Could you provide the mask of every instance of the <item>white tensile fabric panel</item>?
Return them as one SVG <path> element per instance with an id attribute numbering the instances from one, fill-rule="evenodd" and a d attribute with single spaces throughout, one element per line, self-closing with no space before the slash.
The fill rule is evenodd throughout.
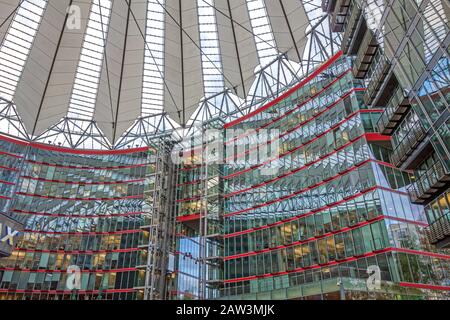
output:
<path id="1" fill-rule="evenodd" d="M 309 24 L 309 21 L 303 5 L 300 0 L 265 0 L 266 10 L 268 15 L 275 40 L 278 51 L 282 53 L 287 53 L 288 58 L 296 62 L 300 61 L 303 55 L 303 52 L 307 42 L 307 38 L 305 36 L 306 29 Z"/>
<path id="2" fill-rule="evenodd" d="M 252 28 L 245 0 L 215 0 L 217 26 L 221 56 L 224 75 L 228 81 L 224 84 L 230 88 L 236 88 L 236 94 L 242 98 L 246 97 L 251 86 L 254 80 L 254 71 L 259 62 L 255 40 L 252 32 Z M 233 82 L 230 85 L 229 81 Z"/>
<path id="3" fill-rule="evenodd" d="M 141 108 L 142 86 L 145 42 L 142 34 L 145 34 L 147 4 L 145 0 L 130 0 L 131 10 L 129 14 L 127 1 L 114 1 L 113 3 L 104 56 L 94 117 L 98 125 L 108 139 L 113 143 L 131 126 L 135 119 L 139 117 Z"/>
<path id="4" fill-rule="evenodd" d="M 181 70 L 182 66 L 181 59 L 181 36 L 179 27 L 170 16 L 171 16 L 179 21 L 179 0 L 166 0 L 165 9 L 166 7 L 165 20 L 165 32 L 164 55 L 164 76 L 165 82 L 164 103 L 166 112 L 168 112 L 172 118 L 181 123 L 181 114 L 177 112 L 183 109 L 182 98 L 182 85 Z"/>
<path id="5" fill-rule="evenodd" d="M 442 2 L 445 14 L 445 17 L 443 17 L 444 21 L 447 20 L 447 25 L 450 29 L 450 3 L 445 1 Z"/>
<path id="6" fill-rule="evenodd" d="M 0 27 L 0 44 L 2 43 L 8 29 L 9 25 L 12 20 L 14 16 L 14 14 L 12 14 L 20 3 L 21 0 L 0 0 L 0 24 L 3 23 L 3 26 Z M 8 19 L 7 21 L 5 20 Z"/>
<path id="7" fill-rule="evenodd" d="M 71 3 L 78 6 L 81 10 L 81 29 L 70 29 L 65 25 L 65 21 L 69 0 L 49 0 L 27 61 L 14 98 L 18 112 L 30 133 L 38 135 L 66 115 L 68 110 L 70 97 L 82 46 L 83 38 L 91 5 L 91 0 L 75 0 Z"/>
<path id="8" fill-rule="evenodd" d="M 164 57 L 165 61 L 164 76 L 166 84 L 164 96 L 165 106 L 166 112 L 175 120 L 181 124 L 188 121 L 190 117 L 197 108 L 200 100 L 204 94 L 202 71 L 202 67 L 199 36 L 198 17 L 196 0 L 167 0 L 165 6 L 167 11 L 165 18 L 165 40 Z M 181 24 L 184 33 L 179 29 Z"/>
<path id="9" fill-rule="evenodd" d="M 183 33 L 183 44 L 184 66 L 184 93 L 185 99 L 184 103 L 185 107 L 185 121 L 186 123 L 198 107 L 200 101 L 204 94 L 204 88 L 200 47 L 197 1 L 193 0 L 187 1 L 183 0 L 180 2 L 183 15 L 182 19 L 183 27 L 187 34 Z"/>

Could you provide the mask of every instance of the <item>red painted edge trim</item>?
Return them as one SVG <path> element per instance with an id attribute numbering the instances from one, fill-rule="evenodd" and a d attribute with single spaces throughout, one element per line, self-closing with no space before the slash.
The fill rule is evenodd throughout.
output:
<path id="1" fill-rule="evenodd" d="M 286 219 L 278 221 L 274 223 L 268 224 L 258 227 L 247 229 L 226 234 L 222 237 L 226 238 L 230 238 L 235 237 L 246 234 L 249 234 L 257 231 L 266 229 L 301 219 L 314 214 L 337 206 L 342 203 L 340 200 L 338 203 L 330 205 L 325 206 L 315 210 L 316 211 L 311 211 Z M 385 215 L 381 215 L 384 219 L 391 220 L 418 225 L 422 227 L 428 227 L 428 224 L 416 221 L 390 216 Z M 364 195 L 369 192 L 361 192 L 356 196 L 359 197 Z M 333 234 L 338 232 L 339 230 L 331 232 Z M 344 203 L 349 200 L 344 200 Z M 350 226 L 345 228 L 351 228 Z"/>
<path id="2" fill-rule="evenodd" d="M 367 141 L 371 142 L 380 141 L 391 141 L 391 136 L 385 135 L 378 133 L 366 133 L 366 135 Z"/>
<path id="3" fill-rule="evenodd" d="M 444 286 L 436 285 L 424 284 L 405 282 L 400 282 L 400 286 L 404 287 L 413 288 L 426 289 L 433 290 L 446 291 L 450 291 L 450 286 Z"/>
<path id="4" fill-rule="evenodd" d="M 109 218 L 120 217 L 136 215 L 144 214 L 144 212 L 132 212 L 116 214 L 92 215 L 78 215 L 58 214 L 54 214 L 42 212 L 27 211 L 23 210 L 13 209 L 12 211 L 19 214 L 37 215 L 40 216 L 62 217 L 67 218 L 78 218 L 76 219 L 85 218 Z"/>
<path id="5" fill-rule="evenodd" d="M 198 196 L 191 197 L 189 198 L 185 198 L 176 200 L 177 203 L 179 203 L 193 201 L 199 200 L 202 197 L 198 195 Z"/>
<path id="6" fill-rule="evenodd" d="M 431 252 L 425 252 L 411 249 L 401 248 L 393 248 L 394 251 L 411 254 L 421 254 L 426 255 L 432 257 L 444 259 L 450 259 L 450 255 L 443 254 Z"/>
<path id="7" fill-rule="evenodd" d="M 199 165 L 189 165 L 179 168 L 180 171 L 188 171 L 200 168 L 204 165 L 201 164 L 197 164 Z"/>
<path id="8" fill-rule="evenodd" d="M 45 294 L 49 294 L 53 295 L 60 294 L 73 294 L 74 292 L 70 290 L 43 290 L 11 289 L 0 289 L 0 293 L 21 293 L 40 294 L 44 293 Z M 132 288 L 128 288 L 130 289 L 108 289 L 102 290 L 101 293 L 123 293 L 136 292 L 136 289 Z M 76 294 L 99 294 L 100 292 L 99 290 L 78 290 L 77 289 Z"/>
<path id="9" fill-rule="evenodd" d="M 291 95 L 300 88 L 302 87 L 329 67 L 333 63 L 339 59 L 344 53 L 340 51 L 332 57 L 315 70 L 308 76 L 302 80 L 296 85 L 291 88 L 281 95 L 268 103 L 257 109 L 247 114 L 242 117 L 230 122 L 225 124 L 224 127 L 226 129 L 234 126 L 266 110 Z"/>
<path id="10" fill-rule="evenodd" d="M 25 146 L 28 146 L 29 144 L 30 143 L 23 140 L 3 135 L 0 135 L 0 140 L 1 140 Z"/>
<path id="11" fill-rule="evenodd" d="M 32 160 L 26 159 L 25 161 L 29 163 L 47 166 L 62 168 L 74 169 L 79 170 L 110 170 L 123 169 L 139 167 L 151 165 L 153 163 L 144 163 L 129 165 L 122 165 L 106 167 L 97 167 L 83 166 L 67 165 L 63 165 L 52 163 L 43 162 Z"/>
<path id="12" fill-rule="evenodd" d="M 61 270 L 41 269 L 11 268 L 6 267 L 4 268 L 0 268 L 0 271 L 16 271 L 20 272 L 41 273 L 65 273 L 68 271 L 66 270 Z M 107 270 L 80 270 L 81 273 L 103 273 L 101 274 L 110 273 L 116 273 L 133 271 L 137 271 L 137 268 L 133 267 L 129 268 L 123 268 Z"/>
<path id="13" fill-rule="evenodd" d="M 124 154 L 128 154 L 140 152 L 146 152 L 151 149 L 148 147 L 135 148 L 116 150 L 99 150 L 77 149 L 72 149 L 63 147 L 48 145 L 47 144 L 31 142 L 30 146 L 38 149 L 56 152 L 75 154 L 84 155 L 109 155 Z"/>
<path id="14" fill-rule="evenodd" d="M 290 171 L 275 178 L 269 179 L 257 184 L 247 188 L 241 189 L 228 193 L 223 196 L 225 198 L 229 198 L 236 195 L 244 193 L 251 190 L 255 190 L 272 183 L 278 181 L 287 177 L 303 171 L 307 169 L 324 160 L 329 158 L 340 151 L 351 146 L 352 145 L 365 137 L 365 134 L 364 134 L 348 142 L 340 147 L 335 149 L 331 152 L 313 161 L 303 165 L 303 166 L 291 169 Z M 271 162 L 272 160 L 268 160 Z"/>
<path id="15" fill-rule="evenodd" d="M 123 249 L 105 250 L 95 250 L 97 251 L 91 250 L 53 250 L 39 249 L 19 248 L 15 248 L 16 251 L 27 252 L 32 252 L 51 253 L 55 253 L 76 254 L 91 254 L 112 253 L 120 253 L 133 252 L 141 250 L 140 248 L 127 248 Z"/>
<path id="16" fill-rule="evenodd" d="M 0 180 L 1 185 L 2 184 L 11 185 L 15 185 L 15 183 L 13 182 L 2 180 Z"/>
<path id="17" fill-rule="evenodd" d="M 191 297 L 198 297 L 198 295 L 193 294 L 189 292 L 178 291 L 176 290 L 173 290 L 169 291 L 169 294 L 172 295 L 185 295 Z"/>
<path id="18" fill-rule="evenodd" d="M 177 222 L 184 222 L 196 220 L 200 219 L 200 214 L 189 214 L 191 215 L 179 216 L 176 219 Z"/>
<path id="19" fill-rule="evenodd" d="M 40 181 L 52 183 L 73 184 L 74 185 L 108 185 L 127 184 L 143 182 L 145 181 L 145 178 L 128 180 L 116 181 L 101 182 L 101 181 L 96 182 L 88 181 L 90 182 L 74 181 L 57 180 L 51 179 L 47 179 L 38 177 L 34 177 L 22 175 L 21 178 L 38 181 Z"/>
<path id="20" fill-rule="evenodd" d="M 276 276 L 280 274 L 289 274 L 299 272 L 301 272 L 312 269 L 316 269 L 329 266 L 337 265 L 348 262 L 357 260 L 366 257 L 372 257 L 382 253 L 395 252 L 401 252 L 406 249 L 390 247 L 384 249 L 366 253 L 358 256 L 353 256 L 342 260 L 336 261 L 331 261 L 327 263 L 319 265 L 320 264 L 310 266 L 303 268 L 299 268 L 282 272 L 275 274 L 268 274 L 262 275 L 237 278 L 224 280 L 224 283 L 233 283 L 257 279 L 262 278 L 267 278 Z M 421 255 L 428 256 L 435 256 L 435 253 L 419 251 L 415 250 L 409 250 L 411 254 Z M 440 258 L 446 259 L 450 259 L 450 255 L 440 255 Z"/>
<path id="21" fill-rule="evenodd" d="M 357 110 L 326 130 L 322 132 L 318 135 L 311 139 L 283 153 L 276 157 L 267 160 L 260 164 L 258 164 L 242 170 L 234 172 L 222 177 L 225 179 L 229 179 L 240 175 L 253 170 L 271 162 L 276 161 L 305 147 L 311 144 L 321 138 L 325 137 L 325 135 L 349 121 L 353 118 L 363 113 L 369 113 L 362 110 Z M 370 113 L 376 113 L 382 111 L 377 109 L 378 110 L 371 110 Z M 276 140 L 281 138 L 276 138 L 269 142 L 271 143 Z M 369 133 L 363 133 L 364 136 Z M 285 133 L 279 137 L 286 135 Z M 372 135 L 372 140 L 374 137 Z M 356 140 L 357 138 L 353 139 Z"/>
<path id="22" fill-rule="evenodd" d="M 5 170 L 17 172 L 20 171 L 16 168 L 8 167 L 0 165 L 0 169 Z"/>
<path id="23" fill-rule="evenodd" d="M 61 200 L 72 201 L 111 201 L 115 200 L 136 199 L 143 199 L 144 195 L 143 194 L 137 195 L 128 196 L 111 198 L 71 198 L 63 197 L 51 196 L 47 196 L 36 194 L 30 194 L 22 192 L 16 192 L 17 195 L 20 195 L 28 197 L 33 197 L 49 199 Z"/>
<path id="24" fill-rule="evenodd" d="M 414 224 L 425 228 L 429 226 L 429 224 L 424 222 L 419 221 L 415 221 L 402 218 L 391 216 L 384 215 L 387 220 L 393 220 L 406 223 Z"/>
<path id="25" fill-rule="evenodd" d="M 364 89 L 358 88 L 352 88 L 343 95 L 336 101 L 327 106 L 326 108 L 312 117 L 304 121 L 300 122 L 294 126 L 284 131 L 277 137 L 271 140 L 264 143 L 263 145 L 271 144 L 275 141 L 280 140 L 284 137 L 287 136 L 310 123 L 327 112 L 333 109 L 343 100 L 354 92 L 358 92 Z M 360 109 L 347 116 L 339 122 L 330 127 L 326 132 L 322 132 L 318 138 L 325 135 L 325 133 L 330 131 L 333 128 L 338 127 L 353 117 L 360 113 L 364 113 Z M 251 153 L 251 151 L 255 150 L 261 146 L 255 146 L 246 151 L 242 153 L 225 158 L 225 161 L 229 161 L 231 160 L 238 159 L 246 155 Z M 382 112 L 382 110 L 372 109 L 370 112 L 376 113 L 377 112 Z"/>
<path id="26" fill-rule="evenodd" d="M 143 230 L 139 229 L 127 230 L 123 230 L 107 232 L 68 232 L 50 231 L 34 230 L 26 229 L 21 232 L 26 233 L 32 233 L 50 235 L 69 235 L 80 236 L 89 235 L 87 236 L 94 235 L 116 235 L 129 234 L 142 232 Z"/>
<path id="27" fill-rule="evenodd" d="M 205 180 L 203 179 L 197 179 L 199 180 L 194 180 L 182 183 L 177 184 L 176 187 L 180 187 L 184 186 L 197 184 Z"/>
<path id="28" fill-rule="evenodd" d="M 247 191 L 252 190 L 274 182 L 303 170 L 329 157 L 338 152 L 351 145 L 362 138 L 366 138 L 367 141 L 373 141 L 374 137 L 378 139 L 379 134 L 368 136 L 368 133 L 365 133 L 354 139 L 328 154 L 322 157 L 299 168 L 292 169 L 291 171 L 276 178 L 271 179 L 263 182 L 255 186 L 250 187 L 243 189 L 237 190 L 230 193 L 224 195 L 225 198 L 227 198 L 243 193 Z M 280 158 L 273 158 L 275 159 L 270 159 L 259 165 L 250 167 L 250 168 L 239 171 L 223 177 L 225 179 L 229 179 L 247 172 L 255 169 L 267 163 L 269 163 Z M 279 156 L 283 157 L 288 154 L 292 153 L 318 139 L 323 135 L 321 135 L 301 145 L 297 148 L 295 148 Z M 198 196 L 189 198 L 185 198 L 176 200 L 177 203 L 199 200 L 202 197 Z M 185 183 L 177 186 L 199 183 L 204 180 L 196 180 L 194 181 Z M 385 163 L 380 161 L 376 161 L 377 163 L 395 168 L 397 168 L 389 163 Z M 360 112 L 357 112 L 347 119 L 345 120 L 347 121 L 352 117 L 358 114 Z"/>
<path id="29" fill-rule="evenodd" d="M 296 241 L 285 245 L 280 245 L 276 247 L 266 248 L 254 251 L 251 251 L 237 254 L 224 257 L 224 261 L 228 261 L 250 256 L 254 256 L 266 252 L 272 252 L 291 247 L 306 244 L 318 240 L 331 236 L 340 234 L 349 231 L 361 228 L 384 219 L 384 216 L 378 216 L 372 219 L 358 223 L 352 226 L 348 226 L 335 231 L 329 232 L 321 235 L 308 238 L 308 239 Z M 263 229 L 269 229 L 267 228 L 260 228 Z M 259 229 L 254 231 L 261 230 Z"/>
<path id="30" fill-rule="evenodd" d="M 257 127 L 254 131 L 258 132 L 262 129 L 274 124 L 281 120 L 285 119 L 287 117 L 300 109 L 309 102 L 318 98 L 322 91 L 318 92 L 318 93 L 299 104 L 294 108 L 266 123 Z M 340 96 L 340 98 L 336 101 L 335 101 L 317 114 L 301 123 L 305 124 L 315 119 L 326 112 L 332 109 L 336 105 L 338 104 L 339 100 L 344 99 L 348 96 L 353 92 L 365 90 L 364 88 L 352 88 L 351 90 Z M 235 141 L 245 137 L 249 135 L 252 131 L 245 131 L 244 133 L 225 141 L 225 146 Z M 351 68 L 336 78 L 331 84 L 332 85 L 339 80 L 348 73 L 351 72 Z M 287 134 L 295 130 L 292 128 L 287 130 Z M 327 90 L 329 85 L 328 85 L 321 90 Z M 283 123 L 279 124 L 279 125 L 283 126 Z"/>
<path id="31" fill-rule="evenodd" d="M 372 159 L 368 159 L 354 165 L 350 168 L 343 171 L 328 179 L 315 184 L 296 191 L 277 199 L 271 200 L 249 207 L 235 211 L 223 214 L 225 218 L 232 216 L 240 215 L 244 213 L 248 213 L 250 211 L 271 205 L 300 195 L 308 191 L 316 188 L 331 181 L 335 180 L 347 174 L 352 171 L 354 171 L 363 166 L 369 163 L 373 163 L 381 165 L 384 165 L 384 162 L 378 160 Z M 398 193 L 407 195 L 408 194 L 397 190 L 396 192 Z M 371 187 L 376 188 L 377 186 Z"/>
<path id="32" fill-rule="evenodd" d="M 257 255 L 263 252 L 271 252 L 295 246 L 301 245 L 325 238 L 331 236 L 339 234 L 364 227 L 365 226 L 373 224 L 373 223 L 385 220 L 391 220 L 400 221 L 406 223 L 418 225 L 423 226 L 421 223 L 404 219 L 383 215 L 380 215 L 372 219 L 360 222 L 352 226 L 348 226 L 337 230 L 325 233 L 319 236 L 315 236 L 304 240 L 295 241 L 285 245 L 280 245 L 276 247 L 267 248 L 255 251 L 250 251 L 224 257 L 224 261 L 233 260 L 240 258 Z M 246 233 L 246 234 L 255 232 L 259 230 L 268 229 L 276 224 L 266 225 L 265 226 L 253 229 L 248 229 L 252 231 Z M 314 214 L 315 212 L 304 214 L 301 218 Z M 408 251 L 408 249 L 406 249 L 405 253 L 414 253 L 415 250 Z M 445 255 L 441 255 L 436 253 L 437 257 L 445 258 Z M 225 238 L 231 238 L 230 236 Z M 400 252 L 403 249 L 399 249 Z"/>
<path id="33" fill-rule="evenodd" d="M 4 155 L 13 157 L 18 159 L 22 159 L 23 157 L 23 156 L 11 153 L 4 151 L 0 151 L 0 155 Z"/>
<path id="34" fill-rule="evenodd" d="M 127 154 L 139 152 L 147 152 L 153 148 L 148 147 L 132 148 L 128 149 L 114 150 L 97 150 L 91 149 L 93 150 L 83 149 L 74 149 L 63 147 L 49 145 L 41 143 L 33 142 L 29 142 L 19 139 L 17 139 L 2 135 L 0 135 L 0 140 L 1 140 L 25 146 L 30 146 L 39 149 L 58 152 L 74 154 L 89 155 L 106 155 L 123 154 Z"/>

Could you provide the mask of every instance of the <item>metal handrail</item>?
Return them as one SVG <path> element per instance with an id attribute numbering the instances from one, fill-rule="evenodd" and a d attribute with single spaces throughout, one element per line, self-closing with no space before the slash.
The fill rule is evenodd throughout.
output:
<path id="1" fill-rule="evenodd" d="M 342 38 L 342 47 L 343 49 L 347 49 L 350 44 L 350 38 L 354 35 L 355 29 L 355 25 L 359 20 L 360 15 L 361 17 L 361 10 L 355 2 L 356 1 L 352 0 L 350 4 L 344 24 L 344 28 L 345 30 L 344 34 Z"/>
<path id="2" fill-rule="evenodd" d="M 428 168 L 424 173 L 420 175 L 416 181 L 410 186 L 408 188 L 408 192 L 412 198 L 418 198 L 424 194 L 429 190 L 432 185 L 438 182 L 446 175 L 448 174 L 447 170 L 444 167 L 441 161 L 436 161 L 433 165 Z"/>
<path id="3" fill-rule="evenodd" d="M 377 126 L 380 132 L 384 131 L 393 116 L 397 111 L 405 98 L 403 94 L 402 89 L 402 88 L 398 86 L 394 89 L 394 93 L 387 104 L 384 110 L 377 123 Z"/>
<path id="4" fill-rule="evenodd" d="M 430 243 L 434 244 L 438 242 L 444 238 L 448 236 L 450 236 L 450 212 L 447 212 L 447 213 L 441 216 L 437 219 L 431 223 L 429 225 L 426 229 L 427 235 L 430 242 Z"/>
<path id="5" fill-rule="evenodd" d="M 391 162 L 397 165 L 401 160 L 409 151 L 413 149 L 413 146 L 417 145 L 421 141 L 422 141 L 425 136 L 425 132 L 422 127 L 418 121 L 416 121 L 402 140 L 398 144 L 391 156 Z"/>

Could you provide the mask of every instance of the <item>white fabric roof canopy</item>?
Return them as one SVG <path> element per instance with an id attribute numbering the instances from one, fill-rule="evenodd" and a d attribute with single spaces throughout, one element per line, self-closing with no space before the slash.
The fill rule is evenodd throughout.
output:
<path id="1" fill-rule="evenodd" d="M 15 103 L 18 113 L 31 136 L 39 135 L 66 116 L 96 122 L 100 130 L 113 145 L 138 117 L 164 111 L 181 126 L 187 123 L 207 93 L 204 87 L 228 90 L 245 100 L 255 77 L 255 68 L 274 54 L 285 53 L 290 61 L 300 62 L 307 42 L 305 34 L 309 21 L 302 0 L 0 0 L 0 97 Z M 202 15 L 201 6 L 213 8 L 210 22 Z M 21 25 L 29 16 L 32 22 Z M 215 28 L 208 28 L 207 23 L 214 23 Z M 215 79 L 214 86 L 205 82 Z"/>

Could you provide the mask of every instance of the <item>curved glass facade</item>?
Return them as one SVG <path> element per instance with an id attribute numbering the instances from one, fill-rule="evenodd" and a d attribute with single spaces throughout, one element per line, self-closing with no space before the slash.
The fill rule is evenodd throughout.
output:
<path id="1" fill-rule="evenodd" d="M 449 105 L 450 65 L 450 6 L 448 1 L 434 0 L 416 1 L 410 0 L 389 2 L 374 0 L 328 1 L 333 4 L 328 11 L 330 15 L 338 17 L 331 28 L 338 32 L 343 32 L 344 37 L 342 48 L 347 55 L 354 57 L 353 74 L 363 81 L 367 88 L 364 101 L 370 108 L 379 108 L 385 110 L 377 123 L 381 133 L 392 136 L 393 153 L 391 157 L 392 163 L 403 169 L 414 171 L 414 176 L 418 179 L 407 189 L 412 202 L 426 206 L 429 218 L 428 237 L 431 242 L 441 248 L 448 248 L 450 243 L 450 221 L 446 212 L 433 209 L 439 200 L 445 209 L 445 198 L 450 186 L 450 157 Z"/>
<path id="2" fill-rule="evenodd" d="M 2 189 L 0 200 L 2 216 L 23 227 L 10 255 L 0 259 L 0 298 L 5 299 L 139 299 L 160 298 L 183 299 L 350 299 L 443 298 L 448 287 L 450 256 L 430 246 L 423 230 L 428 226 L 424 208 L 410 201 L 408 190 L 420 181 L 410 172 L 399 170 L 392 162 L 391 137 L 380 133 L 377 124 L 383 109 L 369 107 L 363 102 L 367 88 L 351 74 L 350 61 L 339 53 L 309 76 L 276 99 L 243 117 L 226 124 L 219 121 L 206 123 L 202 136 L 193 138 L 197 145 L 180 153 L 184 163 L 176 165 L 168 157 L 173 145 L 111 151 L 76 150 L 0 137 L 0 185 Z M 378 270 L 380 284 L 374 289 L 369 287 L 370 270 Z"/>
<path id="3" fill-rule="evenodd" d="M 185 164 L 181 167 L 178 189 L 179 272 L 177 298 L 265 299 L 350 299 L 373 298 L 381 299 L 445 297 L 439 289 L 448 285 L 450 255 L 433 251 L 424 235 L 424 229 L 427 225 L 423 208 L 410 202 L 407 188 L 414 182 L 414 175 L 400 170 L 390 163 L 391 138 L 378 132 L 376 124 L 383 109 L 368 108 L 363 101 L 366 90 L 361 82 L 353 78 L 348 60 L 338 54 L 325 65 L 285 94 L 247 116 L 225 125 L 219 140 L 223 161 L 208 161 L 211 150 L 207 135 L 191 150 L 186 151 Z M 381 286 L 373 290 L 368 289 L 369 268 L 379 269 Z M 278 135 L 261 142 L 253 137 L 274 130 Z M 261 151 L 272 154 L 262 159 Z M 437 289 L 428 292 L 422 288 Z M 217 128 L 213 122 L 209 128 Z"/>
<path id="4" fill-rule="evenodd" d="M 91 0 L 77 6 L 82 23 L 72 26 L 72 1 L 26 0 L 12 6 L 10 1 L 0 1 L 0 30 L 0 191 L 0 299 L 148 300 L 153 299 L 450 299 L 450 2 L 441 0 L 330 0 L 300 1 L 238 0 L 192 0 L 140 1 L 126 5 L 119 1 Z"/>

